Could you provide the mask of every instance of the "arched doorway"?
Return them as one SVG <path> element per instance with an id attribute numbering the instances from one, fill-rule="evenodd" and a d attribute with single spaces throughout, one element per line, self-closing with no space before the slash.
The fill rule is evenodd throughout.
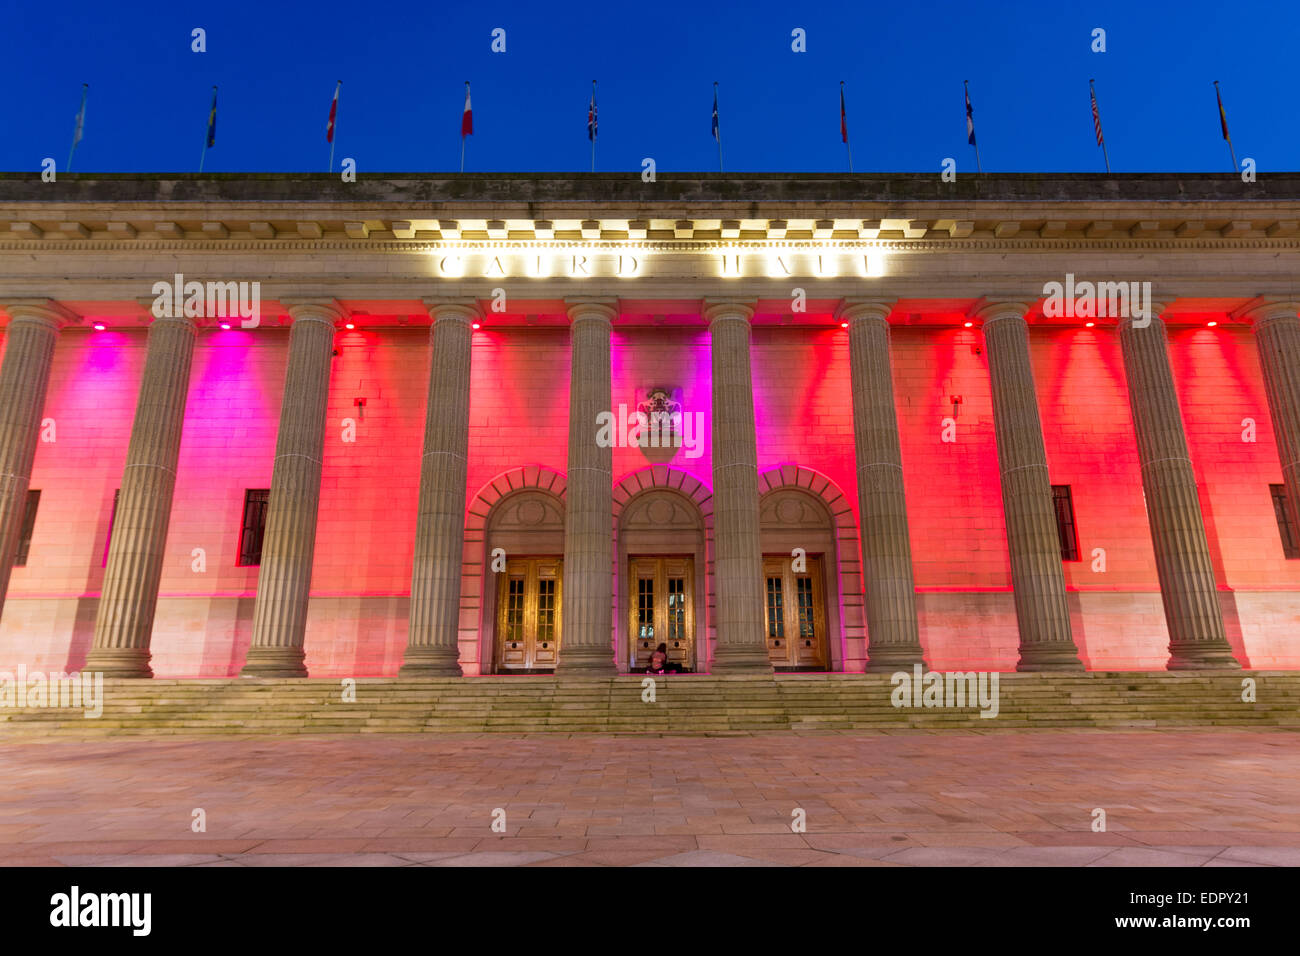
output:
<path id="1" fill-rule="evenodd" d="M 670 667 L 683 672 L 703 671 L 707 665 L 707 516 L 698 502 L 710 498 L 706 487 L 688 475 L 659 466 L 623 480 L 615 490 L 618 549 L 616 628 L 619 668 L 630 672 L 644 668 L 653 650 L 661 643 L 666 644 Z"/>
<path id="2" fill-rule="evenodd" d="M 483 649 L 484 671 L 492 673 L 552 673 L 561 651 L 563 616 L 562 578 L 564 543 L 564 501 L 551 490 L 525 489 L 509 493 L 492 506 L 485 523 L 484 552 L 483 620 L 489 639 Z"/>
<path id="3" fill-rule="evenodd" d="M 821 495 L 809 484 L 773 481 L 774 475 L 765 475 L 761 486 L 770 489 L 760 498 L 760 535 L 763 558 L 764 619 L 768 649 L 773 666 L 780 671 L 822 671 L 842 669 L 844 661 L 839 534 L 839 521 Z M 821 479 L 840 501 L 842 497 L 825 479 Z"/>

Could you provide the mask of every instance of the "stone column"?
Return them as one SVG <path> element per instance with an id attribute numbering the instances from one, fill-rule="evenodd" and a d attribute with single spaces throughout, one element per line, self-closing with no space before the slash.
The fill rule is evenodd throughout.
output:
<path id="1" fill-rule="evenodd" d="M 474 300 L 452 302 L 428 302 L 433 319 L 430 338 L 431 368 L 428 389 L 412 582 L 408 642 L 400 677 L 461 676 L 458 642 L 467 476 L 472 324 L 481 314 Z"/>
<path id="2" fill-rule="evenodd" d="M 292 318 L 287 375 L 283 395 L 254 616 L 252 641 L 241 677 L 307 677 L 303 649 L 315 544 L 332 354 L 336 327 L 345 315 L 332 299 L 309 302 L 285 303 Z"/>
<path id="3" fill-rule="evenodd" d="M 23 525 L 32 466 L 37 445 L 55 344 L 59 329 L 75 319 L 70 313 L 48 298 L 31 300 L 9 300 L 6 310 L 10 318 L 6 331 L 7 344 L 0 370 L 0 614 L 3 607 Z"/>
<path id="4" fill-rule="evenodd" d="M 753 306 L 737 302 L 705 300 L 704 316 L 709 323 L 712 366 L 712 464 L 714 480 L 714 571 L 717 607 L 716 614 L 717 645 L 713 673 L 772 673 L 765 635 L 762 557 L 760 538 L 755 422 L 750 358 L 750 322 Z"/>
<path id="5" fill-rule="evenodd" d="M 1083 666 L 1073 639 L 1055 514 L 1038 403 L 1030 358 L 1026 314 L 1029 302 L 992 299 L 979 310 L 989 362 L 995 432 L 1019 636 L 1019 671 L 1081 670 Z"/>
<path id="6" fill-rule="evenodd" d="M 108 677 L 151 677 L 149 649 L 164 558 L 196 332 L 194 320 L 183 316 L 154 318 L 148 330 L 146 359 L 112 531 L 93 642 L 83 670 L 101 672 Z"/>
<path id="7" fill-rule="evenodd" d="M 899 436 L 891 369 L 889 316 L 894 299 L 853 299 L 843 302 L 837 317 L 849 322 L 849 346 L 860 525 L 859 532 L 868 629 L 868 672 L 893 671 L 925 663 L 919 635 Z"/>
<path id="8" fill-rule="evenodd" d="M 566 487 L 562 630 L 556 674 L 567 676 L 607 676 L 617 673 L 612 646 L 613 527 L 612 508 L 612 446 L 597 444 L 598 415 L 611 412 L 611 327 L 618 310 L 616 300 L 588 298 L 567 299 L 571 330 L 571 360 L 567 482 Z"/>
<path id="9" fill-rule="evenodd" d="M 1300 514 L 1300 314 L 1300 303 L 1293 301 L 1275 301 L 1259 306 L 1247 313 L 1246 318 L 1252 319 L 1286 494 L 1294 514 Z"/>
<path id="10" fill-rule="evenodd" d="M 1137 443 L 1147 512 L 1170 640 L 1169 670 L 1239 667 L 1227 642 L 1195 480 L 1167 351 L 1165 324 L 1161 316 L 1166 304 L 1153 301 L 1149 319 L 1120 319 L 1119 334 Z"/>

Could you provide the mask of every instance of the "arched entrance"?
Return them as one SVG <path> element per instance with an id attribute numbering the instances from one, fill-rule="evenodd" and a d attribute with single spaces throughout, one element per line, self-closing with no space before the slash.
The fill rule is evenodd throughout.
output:
<path id="1" fill-rule="evenodd" d="M 763 555 L 764 597 L 764 618 L 768 650 L 774 668 L 783 671 L 821 671 L 842 669 L 844 665 L 844 625 L 841 602 L 842 587 L 841 533 L 852 535 L 852 515 L 844 498 L 829 480 L 805 469 L 782 468 L 762 475 L 760 484 L 760 536 Z M 860 619 L 862 607 L 858 601 L 853 608 Z"/>
<path id="2" fill-rule="evenodd" d="M 623 479 L 615 488 L 618 575 L 616 618 L 617 657 L 621 671 L 643 670 L 652 652 L 661 643 L 666 644 L 670 667 L 687 673 L 706 670 L 708 651 L 706 637 L 708 513 L 700 506 L 711 499 L 707 487 L 685 473 L 658 465 Z"/>
<path id="3" fill-rule="evenodd" d="M 552 673 L 561 652 L 563 632 L 563 586 L 564 520 L 563 483 L 561 478 L 558 486 L 526 486 L 508 491 L 489 506 L 483 525 L 482 633 L 481 660 L 483 673 Z"/>

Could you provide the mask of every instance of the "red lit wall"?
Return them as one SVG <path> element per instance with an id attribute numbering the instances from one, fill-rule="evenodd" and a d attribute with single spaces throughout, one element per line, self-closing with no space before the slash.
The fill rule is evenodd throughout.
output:
<path id="1" fill-rule="evenodd" d="M 333 364 L 306 654 L 309 670 L 318 677 L 395 674 L 405 643 L 429 359 L 428 329 L 340 332 Z M 985 353 L 977 329 L 897 327 L 893 330 L 894 378 L 923 645 L 936 668 L 1014 668 L 1017 642 Z M 152 653 L 159 676 L 223 676 L 238 673 L 250 638 L 258 569 L 236 566 L 244 489 L 269 487 L 289 337 L 286 330 L 202 332 L 197 341 Z M 1114 330 L 1035 328 L 1030 338 L 1052 483 L 1072 485 L 1082 560 L 1064 565 L 1076 640 L 1089 668 L 1163 668 L 1168 646 L 1118 342 Z M 0 626 L 0 668 L 79 668 L 92 638 L 114 488 L 120 483 L 144 356 L 145 331 L 63 332 L 55 354 L 45 415 L 55 421 L 56 441 L 39 444 L 31 484 L 43 491 L 28 564 L 14 571 Z M 1284 560 L 1267 485 L 1282 480 L 1254 340 L 1249 329 L 1171 329 L 1170 350 L 1230 640 L 1245 662 L 1255 667 L 1300 667 L 1300 561 Z M 842 493 L 856 520 L 856 487 L 847 334 L 842 329 L 755 327 L 752 356 L 759 472 L 788 466 L 817 474 Z M 474 334 L 468 502 L 502 474 L 530 465 L 564 474 L 567 462 L 569 351 L 566 329 L 539 327 L 480 331 Z M 700 458 L 677 453 L 669 464 L 712 487 L 709 335 L 704 327 L 616 328 L 613 337 L 613 404 L 634 407 L 646 387 L 680 389 L 685 412 L 704 412 L 706 441 Z M 862 669 L 861 597 L 830 575 L 828 598 L 840 611 L 839 666 Z M 462 604 L 462 657 L 467 674 L 480 672 L 479 585 L 471 572 Z M 614 448 L 614 481 L 651 466 L 640 448 Z M 836 556 L 857 589 L 857 541 L 840 539 Z M 953 395 L 961 395 L 952 442 L 941 440 Z M 482 541 L 467 548 L 467 565 L 481 570 Z M 1243 418 L 1255 420 L 1255 442 L 1242 441 Z"/>

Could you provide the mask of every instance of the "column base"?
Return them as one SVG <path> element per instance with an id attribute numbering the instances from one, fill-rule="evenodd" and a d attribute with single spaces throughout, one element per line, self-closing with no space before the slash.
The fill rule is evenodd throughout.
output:
<path id="1" fill-rule="evenodd" d="M 91 648 L 82 668 L 82 672 L 100 673 L 106 678 L 150 678 L 154 676 L 149 664 L 151 654 L 148 649 L 126 648 Z"/>
<path id="2" fill-rule="evenodd" d="M 1042 672 L 1085 671 L 1085 666 L 1079 658 L 1077 648 L 1072 644 L 1064 645 L 1057 643 L 1024 646 L 1020 647 L 1020 656 L 1016 668 L 1017 672 Z"/>
<path id="3" fill-rule="evenodd" d="M 240 677 L 273 678 L 304 678 L 309 675 L 304 662 L 304 653 L 302 647 L 274 647 L 253 645 L 249 650 L 244 667 L 240 671 Z"/>
<path id="4" fill-rule="evenodd" d="M 1237 660 L 1229 646 L 1215 642 L 1194 642 L 1175 644 L 1171 642 L 1169 647 L 1171 656 L 1167 666 L 1168 670 L 1240 669 L 1241 665 Z"/>
<path id="5" fill-rule="evenodd" d="M 731 645 L 718 643 L 710 673 L 717 675 L 746 674 L 761 674 L 772 675 L 774 671 L 765 643 L 756 645 Z"/>
<path id="6" fill-rule="evenodd" d="M 463 671 L 459 663 L 459 649 L 454 647 L 408 646 L 397 675 L 402 678 L 463 677 Z"/>
<path id="7" fill-rule="evenodd" d="M 928 669 L 921 646 L 912 647 L 902 646 L 887 646 L 873 649 L 868 643 L 868 658 L 865 669 L 867 673 L 897 672 L 902 669 L 910 673 L 913 666 L 919 664 L 924 672 Z"/>
<path id="8" fill-rule="evenodd" d="M 555 671 L 556 677 L 582 677 L 603 678 L 616 676 L 618 672 L 613 657 L 612 649 L 607 647 L 590 648 L 584 647 L 574 648 L 561 645 Z"/>

